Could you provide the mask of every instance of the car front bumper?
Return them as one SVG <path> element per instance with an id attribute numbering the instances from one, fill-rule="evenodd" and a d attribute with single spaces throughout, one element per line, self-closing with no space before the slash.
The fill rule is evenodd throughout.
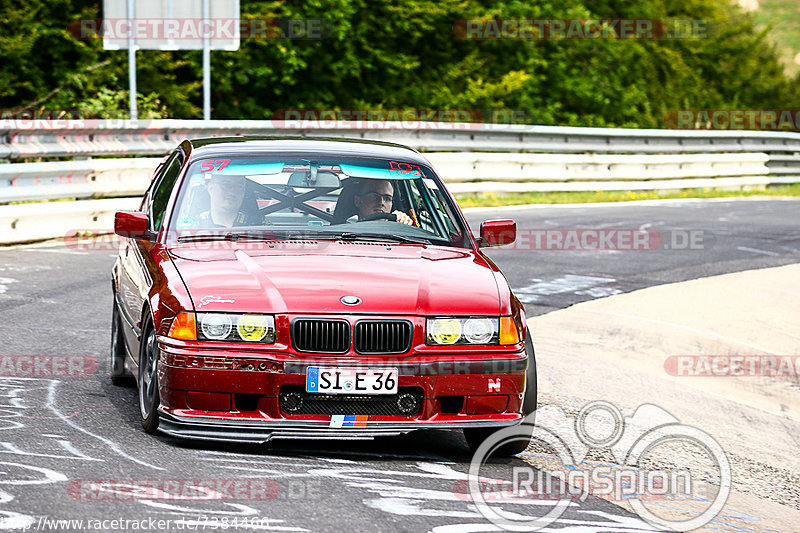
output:
<path id="1" fill-rule="evenodd" d="M 232 442 L 263 443 L 279 439 L 291 439 L 370 440 L 377 437 L 396 436 L 422 429 L 500 428 L 520 424 L 522 417 L 511 417 L 499 420 L 454 421 L 422 422 L 415 421 L 403 422 L 375 422 L 364 428 L 344 428 L 330 429 L 328 421 L 295 421 L 291 420 L 271 421 L 226 420 L 220 419 L 175 416 L 161 411 L 159 430 L 168 435 L 187 439 Z"/>
<path id="2" fill-rule="evenodd" d="M 324 359 L 305 360 L 287 357 L 279 353 L 227 353 L 225 363 L 230 359 L 256 363 L 249 370 L 245 366 L 208 368 L 209 360 L 214 365 L 221 361 L 219 352 L 185 348 L 168 342 L 160 343 L 161 357 L 158 365 L 160 430 L 167 435 L 191 439 L 261 443 L 276 439 L 370 439 L 381 436 L 395 436 L 421 429 L 499 428 L 519 424 L 523 418 L 522 405 L 526 387 L 526 371 L 529 361 L 524 349 L 498 354 L 472 354 L 470 359 L 451 357 L 410 357 L 401 361 Z M 289 413 L 282 406 L 280 397 L 288 388 L 304 391 L 307 367 L 325 365 L 345 367 L 352 365 L 371 368 L 398 367 L 398 392 L 414 389 L 419 395 L 419 407 L 415 413 L 404 416 L 388 413 L 363 415 L 358 407 L 333 408 L 325 413 Z M 338 427 L 333 422 L 334 416 L 351 416 L 362 415 L 357 427 Z M 340 397 L 328 396 L 334 404 Z"/>

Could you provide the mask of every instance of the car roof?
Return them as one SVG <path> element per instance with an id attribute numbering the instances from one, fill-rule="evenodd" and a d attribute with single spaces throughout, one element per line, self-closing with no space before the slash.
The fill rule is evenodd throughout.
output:
<path id="1" fill-rule="evenodd" d="M 187 139 L 181 145 L 190 157 L 211 156 L 239 154 L 258 155 L 302 153 L 320 153 L 345 156 L 390 159 L 400 159 L 425 165 L 429 164 L 425 158 L 415 150 L 407 146 L 387 142 L 345 138 L 318 138 L 279 136 L 238 136 L 234 137 L 222 137 Z"/>

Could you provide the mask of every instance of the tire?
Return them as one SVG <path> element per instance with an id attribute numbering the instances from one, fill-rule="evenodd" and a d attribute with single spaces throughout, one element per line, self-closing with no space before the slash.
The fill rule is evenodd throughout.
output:
<path id="1" fill-rule="evenodd" d="M 116 302 L 113 305 L 112 318 L 110 360 L 111 369 L 110 372 L 110 378 L 113 385 L 118 386 L 126 386 L 131 387 L 134 383 L 133 376 L 125 370 L 125 361 L 126 353 L 123 332 L 121 326 L 121 317 Z"/>
<path id="2" fill-rule="evenodd" d="M 148 317 L 143 329 L 142 340 L 140 344 L 138 392 L 139 403 L 142 426 L 147 433 L 152 434 L 157 432 L 159 421 L 158 408 L 160 404 L 160 398 L 158 386 L 158 378 L 157 365 L 159 352 L 152 320 Z"/>
<path id="3" fill-rule="evenodd" d="M 492 455 L 498 457 L 508 457 L 521 453 L 527 449 L 534 429 L 533 416 L 527 417 L 536 412 L 537 404 L 537 379 L 535 357 L 531 334 L 528 329 L 525 344 L 526 352 L 528 356 L 528 366 L 526 372 L 526 381 L 525 394 L 523 400 L 522 411 L 525 418 L 523 423 L 518 426 L 520 438 L 504 444 L 497 449 Z M 499 430 L 492 428 L 464 428 L 463 433 L 471 451 L 475 452 L 484 441 Z"/>

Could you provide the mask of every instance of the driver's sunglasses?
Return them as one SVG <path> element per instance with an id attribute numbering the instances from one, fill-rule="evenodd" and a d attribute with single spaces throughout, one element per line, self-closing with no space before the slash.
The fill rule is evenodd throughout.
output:
<path id="1" fill-rule="evenodd" d="M 393 199 L 393 195 L 387 194 L 382 194 L 372 191 L 374 192 L 370 192 L 360 195 L 370 202 L 375 202 L 379 200 L 385 203 L 391 203 Z"/>

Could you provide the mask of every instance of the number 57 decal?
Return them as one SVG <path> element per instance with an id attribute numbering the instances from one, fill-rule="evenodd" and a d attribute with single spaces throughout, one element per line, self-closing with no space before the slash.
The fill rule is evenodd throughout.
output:
<path id="1" fill-rule="evenodd" d="M 230 159 L 218 159 L 211 161 L 212 160 L 203 161 L 201 162 L 200 169 L 201 172 L 221 171 L 230 163 Z M 219 166 L 216 165 L 219 164 Z"/>

